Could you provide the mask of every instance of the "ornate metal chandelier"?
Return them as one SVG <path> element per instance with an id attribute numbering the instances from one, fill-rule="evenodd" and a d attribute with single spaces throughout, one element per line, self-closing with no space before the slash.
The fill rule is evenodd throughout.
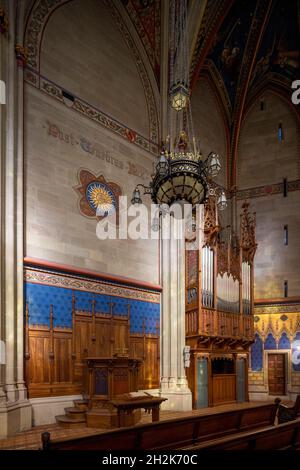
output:
<path id="1" fill-rule="evenodd" d="M 170 0 L 170 79 L 168 120 L 169 134 L 162 145 L 149 186 L 138 184 L 134 191 L 131 202 L 136 205 L 142 202 L 140 188 L 144 189 L 144 194 L 150 194 L 153 202 L 159 205 L 165 204 L 170 205 L 177 201 L 183 201 L 194 205 L 204 203 L 208 195 L 214 195 L 218 198 L 217 202 L 219 210 L 224 210 L 227 204 L 225 192 L 217 186 L 211 184 L 211 179 L 218 174 L 221 168 L 219 156 L 213 151 L 204 159 L 196 143 L 193 127 L 189 86 L 189 63 L 187 25 L 187 0 Z"/>

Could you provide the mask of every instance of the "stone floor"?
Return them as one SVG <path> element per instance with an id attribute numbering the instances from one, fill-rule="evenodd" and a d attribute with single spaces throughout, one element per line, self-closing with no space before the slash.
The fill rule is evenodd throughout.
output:
<path id="1" fill-rule="evenodd" d="M 63 428 L 55 424 L 48 425 L 38 426 L 31 429 L 31 430 L 20 433 L 6 439 L 0 440 L 0 450 L 11 450 L 15 449 L 24 450 L 36 450 L 41 448 L 41 434 L 46 431 L 51 433 L 51 438 L 54 439 L 72 438 L 102 433 L 106 433 L 106 430 L 97 428 L 88 428 L 86 427 L 74 429 Z M 212 414 L 219 413 L 227 410 L 247 408 L 253 406 L 263 405 L 267 403 L 266 401 L 262 402 L 255 401 L 239 404 L 227 404 L 199 410 L 194 410 L 187 412 L 165 411 L 161 411 L 160 416 L 161 421 L 177 418 L 199 415 Z M 151 417 L 148 413 L 142 412 L 142 419 L 139 424 L 151 423 Z"/>

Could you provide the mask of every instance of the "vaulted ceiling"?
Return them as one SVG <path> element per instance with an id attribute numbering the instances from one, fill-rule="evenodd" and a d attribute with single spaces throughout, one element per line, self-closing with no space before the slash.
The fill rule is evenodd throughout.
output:
<path id="1" fill-rule="evenodd" d="M 287 2 L 283 0 L 208 0 L 205 11 L 191 65 L 191 82 L 193 88 L 203 74 L 208 74 L 210 78 L 215 84 L 215 89 L 222 103 L 228 124 L 230 136 L 230 153 L 229 157 L 231 173 L 230 183 L 234 184 L 235 165 L 238 141 L 242 119 L 248 105 L 254 97 L 263 90 L 272 88 L 281 94 L 291 97 L 291 82 L 300 78 L 300 0 L 291 0 Z"/>
<path id="2" fill-rule="evenodd" d="M 200 78 L 206 74 L 213 83 L 217 97 L 222 106 L 230 137 L 230 145 L 229 166 L 231 170 L 231 184 L 234 183 L 235 164 L 239 134 L 243 116 L 249 104 L 262 90 L 272 88 L 283 95 L 291 96 L 291 82 L 300 78 L 300 0 L 188 0 L 190 30 L 191 58 L 190 76 L 192 91 Z M 131 18 L 145 47 L 159 86 L 161 54 L 161 44 L 162 4 L 161 0 L 121 0 Z"/>
<path id="3" fill-rule="evenodd" d="M 210 81 L 220 107 L 230 140 L 227 157 L 229 172 L 228 184 L 234 187 L 238 143 L 241 126 L 244 117 L 251 104 L 267 90 L 272 90 L 290 100 L 292 92 L 291 82 L 300 78 L 300 0 L 187 0 L 190 42 L 190 71 L 191 93 L 201 77 L 206 77 Z M 167 75 L 168 48 L 166 31 L 168 27 L 168 0 L 108 0 L 120 7 L 139 37 L 153 72 L 153 82 L 157 84 L 157 94 L 162 82 L 163 74 Z M 45 4 L 54 6 L 69 0 L 46 0 Z M 37 0 L 27 0 L 28 9 Z M 300 117 L 299 105 L 295 110 Z M 163 89 L 160 95 L 163 99 Z"/>
<path id="4" fill-rule="evenodd" d="M 281 0 L 212 0 L 207 2 L 206 8 L 201 27 L 197 46 L 194 51 L 191 68 L 192 84 L 194 85 L 201 75 L 201 70 L 204 65 L 212 68 L 222 83 L 228 104 L 233 112 L 238 105 L 242 94 L 252 91 L 264 80 L 273 80 L 285 87 L 290 88 L 291 82 L 300 76 L 300 55 L 299 51 L 300 37 L 299 33 L 300 21 L 300 0 L 285 1 Z"/>

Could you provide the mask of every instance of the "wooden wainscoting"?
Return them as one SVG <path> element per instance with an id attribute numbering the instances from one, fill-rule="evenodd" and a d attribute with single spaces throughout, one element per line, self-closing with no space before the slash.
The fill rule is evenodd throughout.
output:
<path id="1" fill-rule="evenodd" d="M 157 388 L 159 384 L 159 333 L 157 328 L 157 334 L 146 334 L 144 325 L 142 333 L 130 333 L 130 312 L 126 315 L 119 316 L 112 313 L 108 314 L 95 312 L 95 305 L 93 304 L 91 312 L 73 309 L 72 322 L 72 328 L 54 327 L 52 307 L 50 311 L 50 325 L 29 325 L 29 314 L 27 305 L 26 311 L 25 334 L 25 370 L 26 382 L 30 398 L 49 396 L 69 395 L 82 393 L 86 357 L 113 357 L 114 354 L 127 355 L 134 359 L 141 359 L 143 363 L 139 371 L 139 389 Z"/>
<path id="2" fill-rule="evenodd" d="M 139 370 L 138 383 L 138 389 L 153 389 L 159 387 L 160 353 L 159 335 L 149 334 L 141 333 L 143 334 L 131 334 L 130 339 L 131 343 L 130 354 L 131 358 L 143 360 Z"/>
<path id="3" fill-rule="evenodd" d="M 81 384 L 76 384 L 73 376 L 74 366 L 72 355 L 72 329 L 64 328 L 50 328 L 46 326 L 33 326 L 28 329 L 28 350 L 26 354 L 26 381 L 30 398 L 49 396 L 55 396 L 81 393 Z"/>

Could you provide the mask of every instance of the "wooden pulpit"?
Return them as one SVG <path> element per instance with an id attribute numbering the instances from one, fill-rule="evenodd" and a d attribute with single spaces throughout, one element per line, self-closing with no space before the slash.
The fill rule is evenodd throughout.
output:
<path id="1" fill-rule="evenodd" d="M 88 427 L 112 428 L 118 425 L 117 411 L 110 403 L 111 400 L 121 395 L 138 391 L 138 371 L 141 361 L 136 359 L 132 359 L 128 357 L 117 356 L 112 358 L 108 358 L 86 357 L 86 362 L 84 386 L 84 395 L 88 402 L 87 423 Z M 127 425 L 134 425 L 140 418 L 140 410 L 137 410 L 132 416 L 132 421 Z"/>

